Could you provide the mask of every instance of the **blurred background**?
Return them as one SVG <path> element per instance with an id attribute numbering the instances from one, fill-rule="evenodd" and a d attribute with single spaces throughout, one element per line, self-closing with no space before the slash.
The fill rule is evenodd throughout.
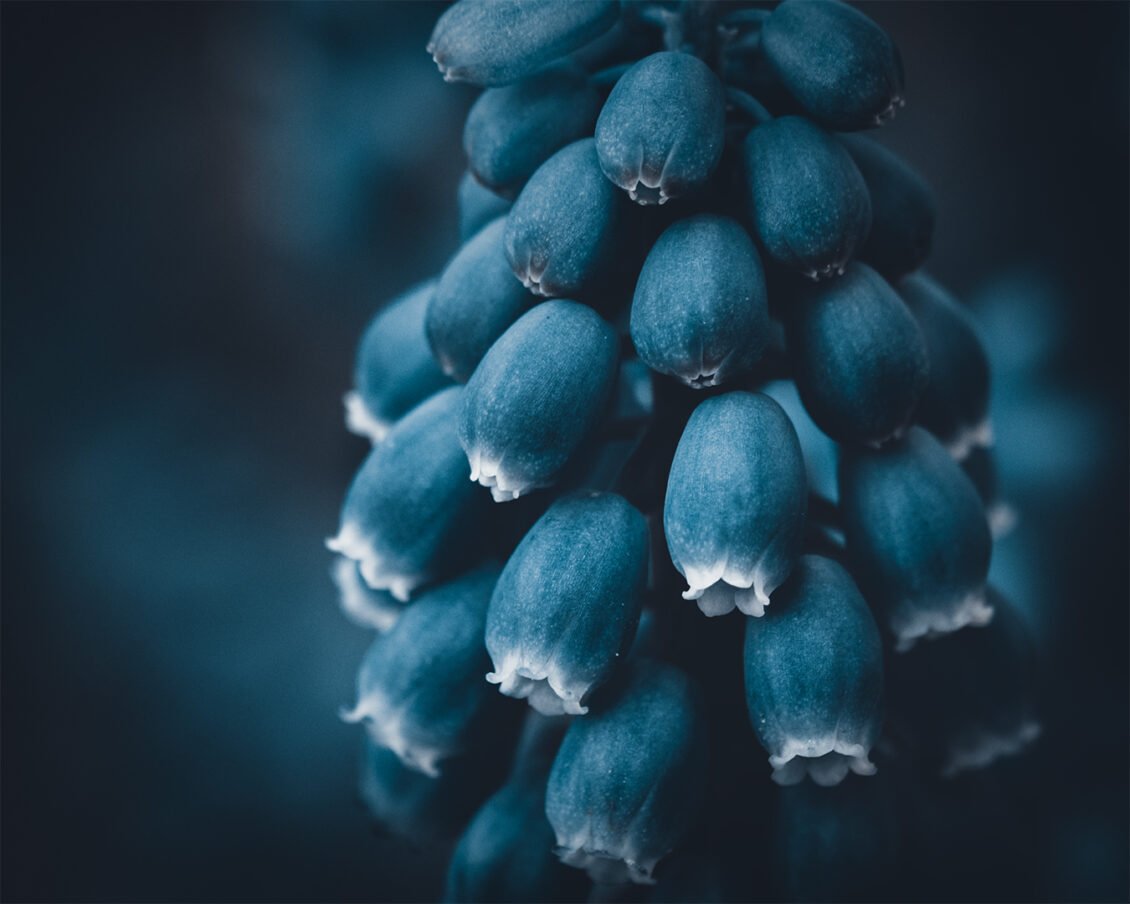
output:
<path id="1" fill-rule="evenodd" d="M 339 500 L 367 445 L 343 431 L 341 397 L 350 382 L 354 345 L 368 316 L 395 293 L 438 270 L 457 247 L 456 186 L 462 171 L 461 120 L 475 92 L 443 83 L 423 48 L 442 3 L 140 4 L 5 3 L 0 9 L 2 104 L 2 888 L 5 900 L 422 900 L 440 893 L 443 851 L 373 834 L 356 795 L 358 730 L 339 721 L 369 636 L 340 616 L 322 538 L 335 532 Z M 1128 864 L 1127 319 L 1128 5 L 1101 3 L 863 4 L 897 41 L 906 64 L 909 106 L 880 136 L 929 178 L 941 205 L 932 272 L 974 306 L 996 367 L 993 405 L 1003 492 L 1020 519 L 995 552 L 993 580 L 1021 607 L 1045 655 L 1044 735 L 1025 759 L 1001 764 L 1003 789 L 1033 831 L 1013 863 L 969 878 L 970 899 L 1126 900 Z"/>

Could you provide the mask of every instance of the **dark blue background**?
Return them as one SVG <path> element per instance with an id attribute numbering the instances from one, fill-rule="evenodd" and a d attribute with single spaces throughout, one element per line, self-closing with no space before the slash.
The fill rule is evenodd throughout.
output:
<path id="1" fill-rule="evenodd" d="M 3 690 L 3 897 L 10 900 L 355 900 L 434 897 L 440 885 L 437 857 L 372 834 L 354 794 L 357 730 L 337 720 L 368 638 L 338 614 L 321 539 L 334 531 L 341 493 L 366 446 L 343 432 L 340 398 L 349 381 L 353 346 L 367 316 L 393 293 L 438 269 L 457 244 L 455 187 L 461 171 L 460 120 L 474 92 L 444 85 L 422 48 L 441 7 L 428 4 L 5 4 L 2 17 Z M 1048 651 L 1047 733 L 1017 779 L 1040 831 L 1024 893 L 1059 899 L 1125 898 L 1127 891 L 1127 6 L 1123 4 L 898 4 L 865 6 L 896 37 L 907 65 L 909 106 L 882 136 L 930 178 L 941 205 L 933 272 L 981 306 L 995 355 L 1028 372 L 1029 385 L 998 384 L 998 430 L 1023 520 L 1000 579 L 1032 591 L 1025 604 Z M 969 897 L 1024 896 L 1011 874 L 986 875 Z"/>

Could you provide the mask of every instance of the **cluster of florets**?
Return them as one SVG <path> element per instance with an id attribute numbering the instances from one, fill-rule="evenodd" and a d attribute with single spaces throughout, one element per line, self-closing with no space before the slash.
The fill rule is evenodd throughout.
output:
<path id="1" fill-rule="evenodd" d="M 439 19 L 429 48 L 446 79 L 484 86 L 463 132 L 469 171 L 459 192 L 464 243 L 442 273 L 380 310 L 362 340 L 347 422 L 375 444 L 350 488 L 333 548 L 346 611 L 380 632 L 362 666 L 357 704 L 346 716 L 367 724 L 366 799 L 409 829 L 442 796 L 471 812 L 483 797 L 452 792 L 452 775 L 493 774 L 472 764 L 514 762 L 510 778 L 467 827 L 452 864 L 449 892 L 455 899 L 572 897 L 553 854 L 601 881 L 649 882 L 659 860 L 694 841 L 722 746 L 741 751 L 752 728 L 779 784 L 838 785 L 849 773 L 872 776 L 885 698 L 944 772 L 980 766 L 1025 744 L 1036 731 L 1022 682 L 967 708 L 943 686 L 931 702 L 919 661 L 939 636 L 976 628 L 990 652 L 962 654 L 983 688 L 1027 658 L 1008 617 L 987 590 L 992 499 L 987 358 L 962 307 L 920 269 L 932 245 L 935 205 L 925 181 L 900 159 L 855 131 L 877 127 L 903 105 L 903 67 L 893 42 L 872 20 L 837 0 L 787 0 L 771 11 L 742 4 L 597 0 L 460 0 Z M 744 632 L 737 645 L 678 642 L 690 605 Z M 512 699 L 534 708 L 515 756 Z M 744 714 L 719 704 L 744 676 Z M 732 655 L 738 678 L 714 665 Z M 903 671 L 912 694 L 890 688 Z"/>

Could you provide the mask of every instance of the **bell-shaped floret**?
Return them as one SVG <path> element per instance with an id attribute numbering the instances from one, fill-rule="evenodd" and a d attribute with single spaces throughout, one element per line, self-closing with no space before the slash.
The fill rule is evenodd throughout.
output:
<path id="1" fill-rule="evenodd" d="M 546 813 L 556 835 L 559 856 L 567 864 L 586 869 L 595 880 L 611 883 L 625 879 L 649 884 L 655 864 L 684 840 L 693 829 L 705 788 L 707 760 L 704 725 L 697 693 L 685 674 L 673 667 L 642 659 L 632 662 L 627 680 L 614 698 L 582 718 L 574 719 L 558 752 L 548 783 Z"/>
<path id="2" fill-rule="evenodd" d="M 974 448 L 992 446 L 992 432 L 989 420 L 990 369 L 987 355 L 968 312 L 938 283 L 924 274 L 915 274 L 902 281 L 898 289 L 917 321 L 924 337 L 930 364 L 929 376 L 914 419 L 942 441 L 957 460 L 964 460 Z"/>
<path id="3" fill-rule="evenodd" d="M 554 60 L 581 47 L 610 29 L 619 17 L 619 4 L 614 0 L 459 0 L 439 18 L 427 47 L 445 80 L 487 86 L 504 85 L 532 74 Z"/>
<path id="4" fill-rule="evenodd" d="M 586 713 L 589 694 L 606 682 L 632 643 L 639 619 L 647 570 L 648 542 L 647 525 L 642 515 L 617 494 L 587 491 L 570 495 L 554 503 L 530 530 L 507 563 L 492 597 L 486 625 L 486 645 L 495 668 L 486 678 L 507 695 L 525 699 L 543 714 Z"/>
<path id="5" fill-rule="evenodd" d="M 536 294 L 551 297 L 575 295 L 591 289 L 606 274 L 620 249 L 625 201 L 601 172 L 593 139 L 589 138 L 570 144 L 553 155 L 531 177 L 515 202 L 508 217 L 505 239 L 506 252 L 514 273 L 523 284 Z"/>
<path id="6" fill-rule="evenodd" d="M 641 204 L 662 204 L 705 185 L 721 159 L 725 141 L 725 102 L 723 85 L 707 64 L 692 54 L 666 51 L 650 55 L 632 66 L 617 82 L 604 105 L 596 125 L 596 147 L 602 169 L 609 179 Z"/>
<path id="7" fill-rule="evenodd" d="M 898 294 L 876 273 L 865 265 L 854 263 L 841 279 L 803 287 L 798 292 L 787 332 L 787 341 L 799 393 L 814 421 L 824 432 L 841 443 L 878 445 L 907 427 L 928 380 L 929 364 L 921 330 Z"/>
<path id="8" fill-rule="evenodd" d="M 465 383 L 489 348 L 515 320 L 539 299 L 529 293 L 514 277 L 505 254 L 502 240 L 507 220 L 502 216 L 485 227 L 462 247 L 444 270 L 427 307 L 425 326 L 429 344 L 444 373 Z"/>
<path id="9" fill-rule="evenodd" d="M 1037 654 L 1030 631 L 1016 609 L 990 588 L 993 617 L 989 624 L 977 631 L 962 631 L 941 643 L 925 644 L 894 662 L 892 678 L 892 711 L 941 773 L 948 777 L 989 766 L 1003 758 L 1021 753 L 1040 735 L 1041 727 L 1037 712 Z"/>
<path id="10" fill-rule="evenodd" d="M 344 556 L 337 556 L 330 573 L 338 590 L 341 609 L 354 624 L 381 632 L 389 630 L 403 612 L 405 605 L 386 591 L 373 590 L 365 582 L 357 562 Z"/>
<path id="11" fill-rule="evenodd" d="M 936 203 L 932 192 L 923 178 L 898 156 L 872 140 L 861 136 L 844 135 L 839 138 L 847 148 L 865 181 L 871 198 L 872 217 L 870 233 L 858 257 L 892 281 L 919 268 L 929 256 L 935 231 Z"/>
<path id="12" fill-rule="evenodd" d="M 420 585 L 452 573 L 471 560 L 477 551 L 474 526 L 490 503 L 481 491 L 466 480 L 466 459 L 459 442 L 457 424 L 466 391 L 461 387 L 448 387 L 425 402 L 400 421 L 363 463 L 346 496 L 338 535 L 327 541 L 328 548 L 358 562 L 366 583 L 374 589 L 391 591 L 402 602 Z"/>
<path id="13" fill-rule="evenodd" d="M 579 445 L 591 433 L 603 411 L 615 384 L 618 348 L 614 331 L 591 309 L 576 302 L 559 300 L 542 303 L 521 317 L 489 350 L 467 384 L 459 425 L 459 437 L 471 470 L 471 479 L 491 488 L 495 501 L 513 500 L 532 489 L 552 484 Z"/>
<path id="14" fill-rule="evenodd" d="M 744 157 L 745 175 L 754 228 L 768 256 L 779 265 L 817 280 L 842 274 L 847 265 L 866 240 L 871 221 L 871 203 L 866 184 L 848 152 L 829 133 L 801 117 L 787 116 L 756 126 L 746 138 Z"/>
<path id="15" fill-rule="evenodd" d="M 854 571 L 870 601 L 881 608 L 901 650 L 909 649 L 919 638 L 988 623 L 993 611 L 986 601 L 985 584 L 991 556 L 991 538 L 982 503 L 970 479 L 934 437 L 914 426 L 901 439 L 879 450 L 845 450 L 840 469 L 840 504 L 846 540 Z"/>
<path id="16" fill-rule="evenodd" d="M 514 84 L 486 90 L 471 108 L 464 128 L 463 141 L 469 167 L 481 183 L 501 195 L 514 197 L 539 166 L 565 145 L 591 135 L 601 106 L 602 95 L 583 70 L 574 64 L 558 64 Z"/>
<path id="17" fill-rule="evenodd" d="M 487 608 L 498 574 L 498 568 L 488 565 L 420 595 L 386 634 L 377 637 L 364 658 L 358 677 L 357 704 L 342 716 L 349 722 L 363 721 L 373 742 L 394 751 L 406 766 L 435 777 L 441 761 L 466 752 L 485 737 L 495 699 L 480 678 L 489 661 L 483 642 Z"/>
<path id="18" fill-rule="evenodd" d="M 487 224 L 508 212 L 512 202 L 480 184 L 471 173 L 467 172 L 460 180 L 458 188 L 459 223 L 460 240 L 468 241 Z"/>
<path id="19" fill-rule="evenodd" d="M 866 15 L 838 0 L 784 0 L 761 27 L 760 50 L 781 81 L 809 116 L 830 128 L 848 131 L 875 127 L 892 117 L 903 104 L 904 72 L 898 50 L 888 35 Z"/>
<path id="20" fill-rule="evenodd" d="M 683 598 L 698 600 L 699 607 L 707 616 L 724 615 L 735 608 L 750 616 L 761 616 L 773 591 L 786 580 L 800 553 L 807 499 L 805 464 L 796 432 L 782 408 L 766 395 L 733 391 L 702 402 L 693 413 L 679 441 L 669 475 L 664 510 L 664 529 L 672 561 L 690 585 Z"/>
<path id="21" fill-rule="evenodd" d="M 348 428 L 354 433 L 370 438 L 374 442 L 380 441 L 395 422 L 418 404 L 451 383 L 437 365 L 429 349 L 424 327 L 425 313 L 437 283 L 432 280 L 413 288 L 380 310 L 366 328 L 358 350 L 355 368 L 355 389 L 345 397 Z"/>
<path id="22" fill-rule="evenodd" d="M 712 215 L 700 215 L 681 220 L 663 232 L 648 255 L 636 285 L 630 319 L 631 337 L 641 358 L 653 370 L 674 376 L 695 388 L 717 385 L 748 372 L 762 355 L 769 342 L 769 323 L 764 273 L 759 256 L 744 229 L 733 219 Z"/>
<path id="23" fill-rule="evenodd" d="M 554 854 L 555 838 L 545 812 L 546 783 L 556 750 L 567 726 L 566 719 L 549 719 L 532 713 L 516 756 L 515 768 L 506 784 L 481 807 L 460 839 L 449 865 L 444 899 L 448 902 L 564 902 L 586 900 L 587 884 L 583 875 L 564 866 Z"/>
<path id="24" fill-rule="evenodd" d="M 807 773 L 819 785 L 837 785 L 850 772 L 868 776 L 876 771 L 868 756 L 880 732 L 883 663 L 879 631 L 863 597 L 844 567 L 829 559 L 808 554 L 801 558 L 788 581 L 782 586 L 766 616 L 747 622 L 744 659 L 747 705 L 754 730 L 770 757 L 774 781 L 785 786 L 801 782 Z"/>

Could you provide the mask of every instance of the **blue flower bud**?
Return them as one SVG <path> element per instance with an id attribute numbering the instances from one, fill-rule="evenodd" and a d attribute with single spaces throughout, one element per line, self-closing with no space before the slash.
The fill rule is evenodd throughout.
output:
<path id="1" fill-rule="evenodd" d="M 619 16 L 619 4 L 613 0 L 459 0 L 440 17 L 427 48 L 447 82 L 468 82 L 485 86 L 504 85 L 534 73 L 553 60 L 581 47 L 611 28 Z"/>
<path id="2" fill-rule="evenodd" d="M 871 229 L 858 257 L 889 279 L 896 279 L 917 269 L 925 262 L 931 250 L 935 228 L 936 204 L 933 194 L 922 176 L 896 155 L 872 140 L 857 135 L 841 135 L 840 140 L 846 147 L 866 183 L 870 197 L 872 212 Z"/>
<path id="3" fill-rule="evenodd" d="M 488 349 L 517 318 L 539 300 L 528 292 L 514 277 L 504 251 L 502 239 L 507 220 L 503 217 L 489 224 L 463 246 L 443 271 L 427 309 L 425 325 L 428 342 L 444 373 L 461 382 L 466 382 Z"/>
<path id="4" fill-rule="evenodd" d="M 453 841 L 475 811 L 498 785 L 504 776 L 506 758 L 495 749 L 463 759 L 452 760 L 438 777 L 431 777 L 405 766 L 394 752 L 378 745 L 366 734 L 363 740 L 359 786 L 360 797 L 374 822 L 381 828 L 421 846 Z"/>
<path id="5" fill-rule="evenodd" d="M 513 197 L 540 166 L 559 149 L 572 142 L 591 135 L 601 106 L 602 95 L 581 68 L 573 64 L 559 64 L 514 84 L 485 91 L 471 108 L 464 128 L 463 142 L 470 169 L 482 183 L 501 195 Z"/>
<path id="6" fill-rule="evenodd" d="M 495 668 L 486 678 L 508 696 L 526 698 L 535 709 L 546 714 L 586 714 L 589 695 L 607 681 L 632 642 L 638 624 L 647 572 L 648 534 L 644 517 L 621 497 L 611 493 L 585 492 L 571 495 L 555 502 L 530 530 L 507 563 L 492 597 L 486 624 L 486 646 Z"/>
<path id="7" fill-rule="evenodd" d="M 680 844 L 694 827 L 705 788 L 707 759 L 704 725 L 697 693 L 687 677 L 676 668 L 647 660 L 633 662 L 625 686 L 606 706 L 572 722 L 558 753 L 547 786 L 546 813 L 556 835 L 559 856 L 567 864 L 586 869 L 595 880 L 609 882 L 626 879 L 649 884 L 656 863 Z"/>
<path id="8" fill-rule="evenodd" d="M 339 555 L 334 562 L 331 574 L 339 593 L 339 599 L 342 610 L 348 618 L 356 624 L 382 632 L 389 630 L 406 607 L 388 592 L 372 590 L 365 582 L 356 561 Z"/>
<path id="9" fill-rule="evenodd" d="M 987 592 L 994 612 L 990 623 L 977 631 L 962 631 L 941 643 L 924 645 L 893 663 L 892 710 L 905 730 L 911 732 L 943 776 L 950 777 L 966 771 L 985 768 L 1004 757 L 1020 754 L 1041 734 L 1041 727 L 1036 710 L 1038 659 L 1030 632 L 1016 609 L 991 588 Z"/>
<path id="10" fill-rule="evenodd" d="M 615 384 L 618 345 L 615 333 L 593 310 L 576 302 L 560 300 L 542 303 L 521 317 L 489 350 L 467 385 L 459 426 L 459 438 L 471 468 L 471 479 L 491 488 L 495 501 L 514 499 L 533 488 L 551 485 L 576 449 L 596 425 Z"/>
<path id="11" fill-rule="evenodd" d="M 511 201 L 496 194 L 479 183 L 471 173 L 467 172 L 461 178 L 458 189 L 459 221 L 460 240 L 466 241 L 473 237 L 481 228 L 510 210 Z"/>
<path id="12" fill-rule="evenodd" d="M 897 441 L 878 450 L 845 450 L 840 471 L 840 499 L 845 535 L 854 570 L 870 600 L 881 608 L 901 650 L 909 649 L 920 637 L 955 631 L 967 625 L 985 625 L 993 614 L 986 602 L 985 585 L 991 554 L 991 539 L 982 504 L 972 483 L 937 440 L 917 426 Z"/>
<path id="13" fill-rule="evenodd" d="M 876 771 L 868 756 L 880 732 L 883 664 L 880 635 L 866 603 L 848 573 L 836 562 L 819 556 L 803 555 L 765 618 L 747 621 L 744 659 L 747 705 L 755 733 L 770 756 L 774 781 L 785 786 L 802 781 L 807 773 L 819 785 L 837 785 L 850 771 L 867 776 Z"/>
<path id="14" fill-rule="evenodd" d="M 853 256 L 864 244 L 871 222 L 871 204 L 865 181 L 848 153 L 830 134 L 801 117 L 787 116 L 756 126 L 746 138 L 744 161 L 753 224 L 766 253 L 779 265 L 817 280 L 842 273 Z"/>
<path id="15" fill-rule="evenodd" d="M 683 598 L 695 600 L 707 616 L 723 615 L 735 608 L 750 616 L 762 615 L 772 593 L 785 581 L 799 556 L 807 501 L 805 466 L 796 431 L 779 405 L 763 393 L 732 392 L 703 401 L 692 413 L 677 447 L 668 480 L 664 512 L 664 529 L 672 561 L 689 584 Z"/>
<path id="16" fill-rule="evenodd" d="M 992 432 L 988 413 L 989 401 L 990 369 L 987 355 L 970 316 L 955 298 L 930 277 L 919 273 L 906 278 L 898 288 L 919 325 L 924 337 L 930 364 L 929 377 L 914 419 L 942 441 L 957 460 L 964 460 L 975 447 L 992 446 Z"/>
<path id="17" fill-rule="evenodd" d="M 596 145 L 602 169 L 609 179 L 641 204 L 662 204 L 705 184 L 719 163 L 725 143 L 725 105 L 723 85 L 707 64 L 687 52 L 659 52 L 640 60 L 619 79 L 606 101 L 596 125 Z"/>
<path id="18" fill-rule="evenodd" d="M 592 286 L 608 267 L 616 252 L 624 202 L 600 170 L 593 139 L 583 139 L 567 146 L 556 153 L 537 170 L 524 187 L 509 214 L 505 236 L 506 253 L 515 274 L 527 288 L 539 295 L 559 297 L 576 294 Z"/>
<path id="19" fill-rule="evenodd" d="M 364 721 L 372 741 L 395 752 L 405 765 L 431 776 L 439 775 L 439 761 L 464 753 L 477 741 L 482 742 L 481 732 L 491 713 L 490 707 L 494 697 L 480 679 L 489 662 L 483 643 L 487 607 L 499 570 L 493 566 L 486 566 L 422 594 L 403 614 L 386 634 L 378 636 L 365 656 L 358 677 L 358 700 L 353 709 L 342 714 L 348 722 Z"/>
<path id="20" fill-rule="evenodd" d="M 810 116 L 828 127 L 848 131 L 874 127 L 891 118 L 903 103 L 904 72 L 897 48 L 886 33 L 865 15 L 839 0 L 787 0 L 775 9 L 761 29 L 760 50 L 785 86 Z"/>
<path id="21" fill-rule="evenodd" d="M 383 438 L 390 426 L 418 404 L 449 384 L 450 380 L 441 371 L 431 353 L 424 330 L 425 313 L 437 283 L 432 280 L 415 287 L 391 302 L 376 314 L 365 331 L 358 350 L 355 369 L 355 389 L 346 396 L 347 425 L 351 431 L 377 442 Z"/>
<path id="22" fill-rule="evenodd" d="M 788 326 L 787 341 L 797 387 L 807 410 L 821 430 L 841 443 L 878 444 L 892 437 L 908 425 L 928 378 L 929 365 L 923 336 L 914 318 L 896 292 L 868 266 L 856 263 L 840 279 L 802 288 L 796 299 L 796 308 Z"/>
<path id="23" fill-rule="evenodd" d="M 681 220 L 663 232 L 649 254 L 638 279 L 631 310 L 630 334 L 641 359 L 656 371 L 674 376 L 693 387 L 714 386 L 746 372 L 759 360 L 769 341 L 769 325 L 765 279 L 760 259 L 748 235 L 737 222 L 722 216 L 700 215 Z"/>
<path id="24" fill-rule="evenodd" d="M 359 562 L 361 572 L 370 588 L 390 590 L 402 602 L 420 585 L 454 572 L 475 553 L 473 524 L 484 511 L 485 496 L 466 480 L 466 460 L 458 439 L 457 424 L 465 393 L 463 387 L 451 387 L 433 396 L 402 419 L 366 459 L 347 493 L 338 536 L 327 541 L 327 548 Z"/>

